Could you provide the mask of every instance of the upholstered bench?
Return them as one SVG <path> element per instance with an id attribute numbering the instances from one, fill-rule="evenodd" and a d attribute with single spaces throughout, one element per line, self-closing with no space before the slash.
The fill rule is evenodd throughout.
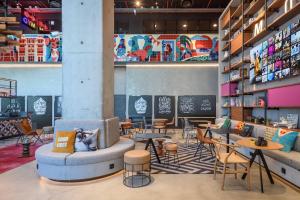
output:
<path id="1" fill-rule="evenodd" d="M 41 146 L 36 152 L 37 170 L 40 176 L 59 181 L 66 181 L 83 180 L 95 178 L 111 174 L 123 169 L 124 162 L 123 157 L 126 152 L 133 149 L 135 145 L 133 140 L 119 137 L 118 118 L 103 121 L 99 120 L 77 121 L 68 121 L 60 120 L 56 122 L 55 131 L 62 130 L 73 130 L 74 128 L 93 129 L 98 128 L 100 129 L 99 142 L 100 150 L 95 151 L 67 153 L 56 153 L 52 152 L 53 143 Z"/>

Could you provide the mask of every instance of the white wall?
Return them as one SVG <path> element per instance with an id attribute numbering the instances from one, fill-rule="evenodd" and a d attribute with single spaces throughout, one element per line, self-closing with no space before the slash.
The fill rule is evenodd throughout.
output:
<path id="1" fill-rule="evenodd" d="M 15 68 L 17 69 L 11 68 L 4 68 L 0 70 L 0 77 L 8 78 L 17 80 L 17 84 L 18 89 L 17 94 L 19 96 L 35 96 L 39 95 L 56 96 L 62 96 L 62 68 Z"/>

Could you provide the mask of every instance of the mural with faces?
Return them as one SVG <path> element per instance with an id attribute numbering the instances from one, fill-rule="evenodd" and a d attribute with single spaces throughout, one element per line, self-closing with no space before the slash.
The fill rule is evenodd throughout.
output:
<path id="1" fill-rule="evenodd" d="M 36 126 L 37 128 L 41 128 L 45 126 L 51 126 L 52 124 L 52 96 L 28 96 L 27 99 L 27 112 L 31 112 L 32 114 L 32 121 Z"/>
<path id="2" fill-rule="evenodd" d="M 152 116 L 152 96 L 148 95 L 143 95 L 141 96 L 129 96 L 129 98 L 128 113 L 130 117 L 137 117 L 141 116 L 150 117 Z"/>

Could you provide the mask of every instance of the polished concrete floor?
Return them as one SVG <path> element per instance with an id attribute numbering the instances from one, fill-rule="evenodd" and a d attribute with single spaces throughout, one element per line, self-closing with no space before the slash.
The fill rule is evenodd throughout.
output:
<path id="1" fill-rule="evenodd" d="M 91 200 L 95 199 L 108 200 L 118 200 L 122 199 L 135 200 L 155 200 L 159 199 L 168 200 L 181 200 L 185 199 L 192 200 L 213 200 L 218 199 L 227 200 L 246 200 L 250 199 L 263 200 L 299 200 L 300 194 L 275 179 L 275 185 L 271 185 L 265 178 L 265 194 L 260 193 L 258 174 L 257 170 L 253 170 L 252 179 L 252 191 L 247 191 L 245 182 L 240 179 L 235 180 L 232 174 L 226 178 L 226 183 L 225 190 L 221 191 L 220 187 L 221 181 L 221 175 L 217 176 L 217 180 L 213 180 L 211 175 L 199 175 L 187 174 L 181 175 L 161 174 L 153 175 L 153 182 L 146 187 L 134 189 L 125 187 L 122 183 L 122 173 L 101 179 L 78 183 L 59 183 L 40 178 L 35 171 L 35 162 L 33 162 L 0 175 L 0 200 L 39 200 L 43 199 L 52 200 Z"/>
<path id="2" fill-rule="evenodd" d="M 274 185 L 271 185 L 264 173 L 264 178 L 265 192 L 263 195 L 260 191 L 259 175 L 257 166 L 253 166 L 251 175 L 252 181 L 252 191 L 247 191 L 246 182 L 239 178 L 236 180 L 233 175 L 227 175 L 225 185 L 225 190 L 221 191 L 221 175 L 217 175 L 217 180 L 213 180 L 212 175 L 200 174 L 196 175 L 192 174 L 183 174 L 179 175 L 165 174 L 152 174 L 153 182 L 146 187 L 133 189 L 123 185 L 122 180 L 122 173 L 100 179 L 85 182 L 75 183 L 64 183 L 51 181 L 38 176 L 35 169 L 35 161 L 9 171 L 0 175 L 0 200 L 45 200 L 91 200 L 95 199 L 108 200 L 152 200 L 156 200 L 160 199 L 165 200 L 185 200 L 213 200 L 218 199 L 227 200 L 250 200 L 254 199 L 259 200 L 300 200 L 300 193 L 299 193 L 276 179 Z M 180 134 L 178 133 L 173 135 L 173 140 L 182 140 Z M 144 144 L 136 144 L 136 148 L 143 148 Z"/>

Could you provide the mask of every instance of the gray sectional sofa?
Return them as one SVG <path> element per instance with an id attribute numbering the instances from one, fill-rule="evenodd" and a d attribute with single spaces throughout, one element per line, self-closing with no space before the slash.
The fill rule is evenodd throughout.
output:
<path id="1" fill-rule="evenodd" d="M 39 175 L 53 180 L 63 181 L 86 180 L 111 174 L 123 169 L 123 156 L 125 152 L 134 149 L 135 144 L 133 140 L 122 138 L 120 140 L 119 125 L 118 118 L 111 118 L 113 119 L 101 120 L 87 120 L 83 121 L 67 120 L 57 120 L 55 126 L 55 132 L 61 130 L 73 130 L 74 128 L 93 129 L 100 128 L 100 133 L 98 143 L 100 150 L 85 152 L 75 152 L 71 154 L 67 153 L 56 153 L 52 152 L 53 143 L 41 146 L 36 152 L 37 168 Z"/>
<path id="2" fill-rule="evenodd" d="M 295 143 L 293 150 L 289 153 L 278 150 L 263 151 L 265 158 L 271 171 L 276 174 L 288 181 L 299 187 L 300 187 L 300 134 L 299 134 Z M 256 125 L 250 124 L 254 126 L 252 137 L 258 138 L 259 136 L 264 137 L 266 126 L 262 125 Z M 230 133 L 229 137 L 231 143 L 235 143 L 238 139 L 243 139 L 243 137 L 233 133 Z M 246 148 L 240 148 L 239 151 L 242 154 L 250 158 L 250 153 L 254 151 Z M 223 134 L 228 130 L 222 130 L 221 132 L 217 131 L 213 132 L 217 138 L 222 133 L 221 137 L 227 137 Z M 238 122 L 239 121 L 231 120 L 231 129 L 235 128 Z M 221 119 L 216 119 L 216 125 L 220 120 Z"/>

